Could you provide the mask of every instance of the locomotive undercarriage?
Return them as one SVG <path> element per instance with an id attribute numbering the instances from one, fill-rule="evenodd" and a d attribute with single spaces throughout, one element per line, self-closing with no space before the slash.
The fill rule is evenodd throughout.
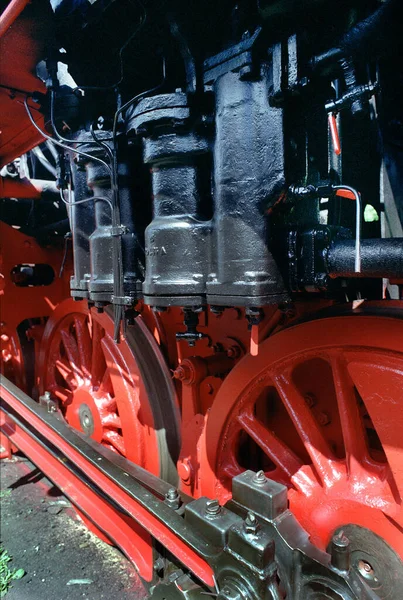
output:
<path id="1" fill-rule="evenodd" d="M 396 66 L 402 43 L 398 25 L 398 2 L 347 1 L 336 15 L 326 0 L 305 4 L 282 2 L 163 3 L 147 2 L 77 4 L 11 1 L 1 18 L 1 39 L 9 60 L 3 62 L 1 96 L 5 137 L 0 148 L 2 165 L 25 152 L 26 178 L 9 171 L 2 179 L 1 348 L 2 364 L 1 457 L 21 449 L 70 498 L 88 527 L 108 542 L 117 545 L 137 567 L 152 597 L 175 599 L 212 595 L 224 599 L 399 599 L 403 580 L 402 493 L 403 286 L 401 119 L 402 74 Z M 30 66 L 12 55 L 24 43 L 29 50 Z"/>

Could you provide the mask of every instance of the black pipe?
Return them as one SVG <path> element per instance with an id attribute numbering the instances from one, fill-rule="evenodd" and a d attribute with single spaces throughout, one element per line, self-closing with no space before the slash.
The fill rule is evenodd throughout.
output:
<path id="1" fill-rule="evenodd" d="M 371 239 L 361 240 L 361 272 L 357 274 L 354 270 L 355 250 L 355 240 L 346 240 L 333 242 L 327 252 L 326 259 L 326 263 L 329 275 L 334 278 L 354 278 L 358 277 L 371 278 L 403 279 L 403 238 L 388 238 L 384 239 Z"/>

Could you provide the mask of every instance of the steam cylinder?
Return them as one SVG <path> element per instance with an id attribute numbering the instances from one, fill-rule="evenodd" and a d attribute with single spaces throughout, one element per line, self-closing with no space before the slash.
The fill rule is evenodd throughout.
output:
<path id="1" fill-rule="evenodd" d="M 162 306 L 176 305 L 183 306 L 195 306 L 204 303 L 206 279 L 208 268 L 208 246 L 210 235 L 210 222 L 202 220 L 200 207 L 203 200 L 201 192 L 203 177 L 207 176 L 206 158 L 209 148 L 206 137 L 197 132 L 192 125 L 191 113 L 184 92 L 157 96 L 143 100 L 136 108 L 128 125 L 129 132 L 134 130 L 143 137 L 144 162 L 151 167 L 153 203 L 153 218 L 145 232 L 146 273 L 143 287 L 144 299 L 147 304 Z"/>
<path id="2" fill-rule="evenodd" d="M 79 168 L 85 171 L 86 179 L 85 186 L 87 190 L 87 197 L 94 197 L 94 201 L 80 205 L 74 208 L 91 207 L 93 214 L 93 226 L 85 248 L 86 252 L 79 253 L 74 259 L 78 269 L 90 266 L 90 277 L 86 277 L 88 292 L 87 297 L 92 301 L 101 305 L 114 302 L 114 256 L 113 252 L 114 236 L 119 236 L 122 248 L 123 291 L 125 296 L 117 302 L 129 305 L 135 303 L 141 291 L 142 279 L 142 250 L 138 240 L 135 225 L 133 201 L 131 191 L 130 164 L 127 147 L 119 150 L 118 174 L 120 218 L 121 226 L 118 231 L 114 231 L 112 224 L 112 207 L 114 202 L 109 171 L 107 167 L 98 161 L 83 157 L 79 157 L 78 162 Z M 97 158 L 105 159 L 105 154 L 94 142 L 91 135 L 85 132 L 80 138 L 87 136 L 89 143 L 82 146 L 83 151 Z M 108 131 L 97 133 L 98 138 L 102 140 L 108 139 L 108 144 L 112 134 Z"/>
<path id="3" fill-rule="evenodd" d="M 216 132 L 214 146 L 214 204 L 212 266 L 207 285 L 208 303 L 231 306 L 259 306 L 284 300 L 285 290 L 281 277 L 268 246 L 268 223 L 266 213 L 268 207 L 279 195 L 284 187 L 284 160 L 282 110 L 269 105 L 269 90 L 272 85 L 273 64 L 262 64 L 256 76 L 252 77 L 248 68 L 242 70 L 242 64 L 234 64 L 233 58 L 226 63 L 226 54 L 221 54 L 206 62 L 205 83 L 213 85 L 216 112 L 215 116 Z"/>

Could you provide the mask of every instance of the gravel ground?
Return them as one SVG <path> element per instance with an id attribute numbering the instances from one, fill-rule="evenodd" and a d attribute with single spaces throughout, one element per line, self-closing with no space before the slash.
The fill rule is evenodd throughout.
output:
<path id="1" fill-rule="evenodd" d="M 10 568 L 23 568 L 27 574 L 20 580 L 14 581 L 4 599 L 8 600 L 137 600 L 145 597 L 145 591 L 134 568 L 118 550 L 104 543 L 86 529 L 67 500 L 44 478 L 43 474 L 24 458 L 13 457 L 13 459 L 0 461 L 1 489 L 1 544 L 14 559 L 9 564 Z"/>

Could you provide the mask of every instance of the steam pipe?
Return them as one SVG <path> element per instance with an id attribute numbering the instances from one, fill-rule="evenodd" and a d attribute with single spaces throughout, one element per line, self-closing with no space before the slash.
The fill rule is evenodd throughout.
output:
<path id="1" fill-rule="evenodd" d="M 371 278 L 403 279 L 403 238 L 397 238 L 375 239 L 371 239 L 361 240 L 361 270 L 358 274 L 355 270 L 355 240 L 345 240 L 333 242 L 327 252 L 325 259 L 329 275 L 333 278 L 354 278 L 358 277 Z"/>

